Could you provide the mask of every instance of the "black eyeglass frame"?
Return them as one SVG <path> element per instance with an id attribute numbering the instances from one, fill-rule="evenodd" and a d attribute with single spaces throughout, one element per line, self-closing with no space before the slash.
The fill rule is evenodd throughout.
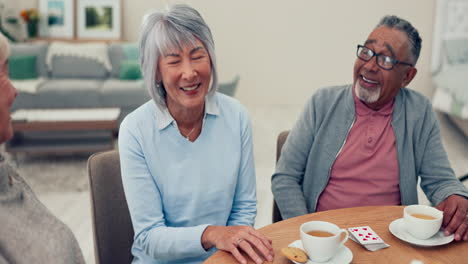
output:
<path id="1" fill-rule="evenodd" d="M 363 45 L 358 44 L 357 47 L 356 56 L 360 59 L 367 62 L 376 57 L 376 64 L 381 68 L 385 70 L 391 70 L 393 69 L 395 65 L 400 64 L 409 66 L 414 67 L 414 65 L 410 63 L 406 62 L 399 61 L 392 57 L 386 55 L 380 54 L 382 53 L 377 53 L 373 50 Z M 392 59 L 392 62 L 393 64 L 391 68 L 385 68 L 381 65 L 379 63 L 379 59 L 377 59 L 381 56 L 384 56 Z M 369 50 L 372 51 L 373 55 L 367 60 L 359 56 L 359 50 L 360 48 L 364 48 Z"/>

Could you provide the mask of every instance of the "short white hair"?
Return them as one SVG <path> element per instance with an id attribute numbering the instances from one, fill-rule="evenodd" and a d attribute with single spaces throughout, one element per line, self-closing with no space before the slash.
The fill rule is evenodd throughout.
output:
<path id="1" fill-rule="evenodd" d="M 0 64 L 4 65 L 3 64 L 8 58 L 10 54 L 10 46 L 8 41 L 6 37 L 0 32 Z"/>
<path id="2" fill-rule="evenodd" d="M 185 44 L 194 44 L 197 39 L 204 45 L 209 55 L 211 63 L 211 85 L 208 92 L 208 96 L 212 96 L 216 92 L 218 84 L 218 79 L 214 47 L 214 43 L 210 29 L 201 16 L 194 8 L 184 4 L 169 6 L 166 10 L 158 11 L 154 11 L 144 16 L 141 29 L 140 44 L 140 64 L 144 82 L 153 100 L 162 107 L 167 107 L 165 102 L 166 92 L 162 83 L 158 83 L 156 76 L 158 69 L 158 63 L 159 57 L 171 48 L 177 48 L 181 49 Z"/>

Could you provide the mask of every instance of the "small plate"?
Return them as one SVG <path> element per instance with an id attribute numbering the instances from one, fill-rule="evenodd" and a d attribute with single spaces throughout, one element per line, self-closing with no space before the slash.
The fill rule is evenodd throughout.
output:
<path id="1" fill-rule="evenodd" d="M 334 257 L 329 260 L 325 262 L 317 262 L 311 261 L 309 258 L 306 264 L 347 264 L 351 262 L 353 257 L 353 255 L 350 249 L 345 246 L 342 246 Z M 304 250 L 301 240 L 297 240 L 288 245 L 290 247 L 295 247 Z M 298 262 L 294 261 L 293 262 L 297 264 L 303 264 Z"/>
<path id="2" fill-rule="evenodd" d="M 424 240 L 416 238 L 406 231 L 404 224 L 403 218 L 399 218 L 390 223 L 389 228 L 390 232 L 399 239 L 411 244 L 419 246 L 427 247 L 444 245 L 449 243 L 454 240 L 454 235 L 445 236 L 443 232 L 444 231 L 440 231 L 430 238 Z"/>

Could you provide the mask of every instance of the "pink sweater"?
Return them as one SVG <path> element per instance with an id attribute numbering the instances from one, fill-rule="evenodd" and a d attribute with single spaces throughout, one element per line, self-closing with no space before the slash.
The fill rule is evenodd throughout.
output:
<path id="1" fill-rule="evenodd" d="M 391 124 L 394 101 L 390 102 L 378 111 L 371 110 L 354 95 L 356 114 L 356 119 L 348 135 L 343 148 L 336 159 L 332 167 L 328 184 L 318 199 L 317 211 L 363 206 L 378 205 L 400 205 L 399 174 L 394 132 Z"/>

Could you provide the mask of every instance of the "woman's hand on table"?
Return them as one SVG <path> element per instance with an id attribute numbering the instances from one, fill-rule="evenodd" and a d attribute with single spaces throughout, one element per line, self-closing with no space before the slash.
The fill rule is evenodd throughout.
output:
<path id="1" fill-rule="evenodd" d="M 273 261 L 274 254 L 271 240 L 250 226 L 208 226 L 205 230 L 202 236 L 202 244 L 205 249 L 216 247 L 217 249 L 229 252 L 234 256 L 239 263 L 248 263 L 240 252 L 240 250 L 244 251 L 248 256 L 258 264 L 263 263 L 264 260 L 269 261 Z M 258 253 L 257 252 L 261 253 L 261 257 Z"/>
<path id="2" fill-rule="evenodd" d="M 464 240 L 464 241 L 468 240 L 468 199 L 464 197 L 457 195 L 451 195 L 445 200 L 440 203 L 436 208 L 444 212 L 442 226 L 445 230 L 445 234 L 448 235 L 455 233 L 455 241 Z"/>

